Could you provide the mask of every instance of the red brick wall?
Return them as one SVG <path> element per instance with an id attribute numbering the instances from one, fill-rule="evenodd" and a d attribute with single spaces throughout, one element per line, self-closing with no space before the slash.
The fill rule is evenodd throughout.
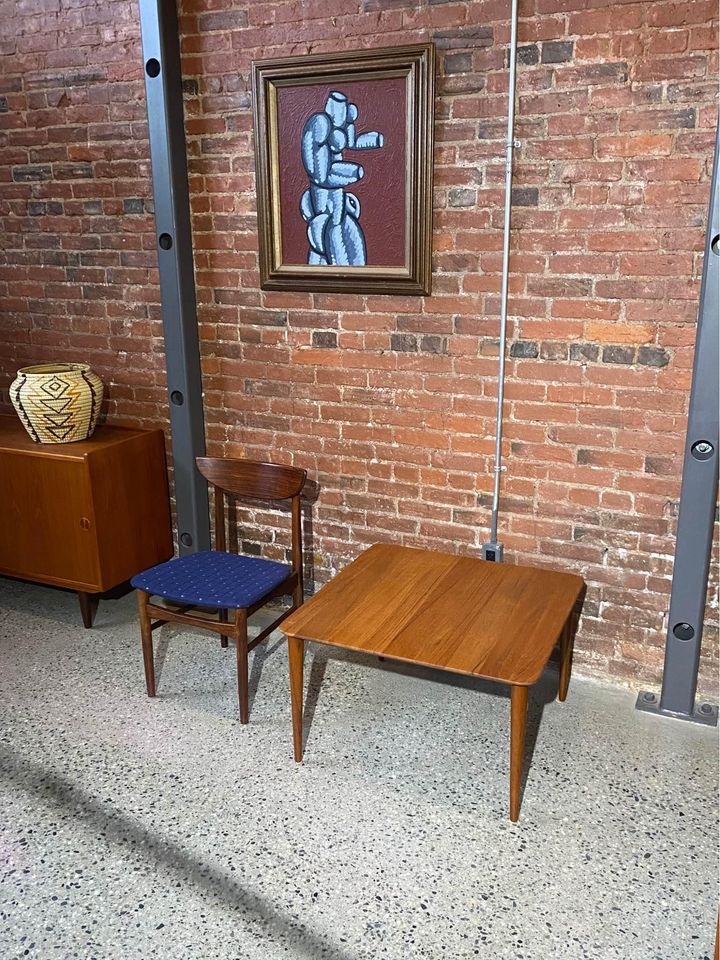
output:
<path id="1" fill-rule="evenodd" d="M 474 2 L 185 0 L 181 15 L 194 234 L 210 451 L 274 458 L 305 465 L 322 488 L 313 510 L 312 543 L 315 577 L 320 583 L 370 543 L 381 539 L 476 554 L 487 533 L 497 352 L 509 0 Z M 501 529 L 509 559 L 581 571 L 590 585 L 576 661 L 583 671 L 637 682 L 656 682 L 661 669 L 716 109 L 717 39 L 715 0 L 603 3 L 596 0 L 522 0 L 512 277 L 509 374 Z M 108 384 L 110 416 L 145 423 L 166 421 L 163 361 L 137 11 L 135 1 L 1 0 L 0 216 L 6 249 L 0 261 L 0 386 L 6 389 L 18 365 L 54 358 L 89 360 Z M 253 58 L 430 40 L 438 45 L 433 296 L 418 298 L 262 293 L 258 285 L 249 70 Z M 242 534 L 272 557 L 282 555 L 282 539 L 270 514 Z M 714 604 L 706 636 L 702 684 L 713 686 L 717 644 Z"/>

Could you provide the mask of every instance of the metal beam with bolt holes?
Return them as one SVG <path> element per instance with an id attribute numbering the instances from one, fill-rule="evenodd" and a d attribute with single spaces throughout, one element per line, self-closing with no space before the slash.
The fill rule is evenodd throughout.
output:
<path id="1" fill-rule="evenodd" d="M 647 691 L 640 692 L 636 705 L 638 709 L 676 718 L 712 725 L 717 725 L 718 707 L 709 703 L 695 703 L 701 644 L 718 488 L 718 463 L 720 386 L 718 379 L 719 357 L 720 218 L 720 127 L 716 142 L 698 319 L 680 502 L 662 689 L 659 701 L 654 693 Z"/>
<path id="2" fill-rule="evenodd" d="M 179 552 L 183 554 L 210 548 L 209 509 L 207 483 L 196 468 L 195 458 L 205 454 L 204 417 L 191 232 L 179 37 L 175 0 L 139 0 L 155 214 L 155 219 L 170 412 Z"/>

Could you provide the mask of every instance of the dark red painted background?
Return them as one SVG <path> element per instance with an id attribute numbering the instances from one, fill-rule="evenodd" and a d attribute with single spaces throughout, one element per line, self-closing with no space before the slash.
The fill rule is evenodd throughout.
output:
<path id="1" fill-rule="evenodd" d="M 405 266 L 405 173 L 406 81 L 403 77 L 278 88 L 278 126 L 283 262 L 290 265 L 306 264 L 308 255 L 307 226 L 300 213 L 300 199 L 309 182 L 301 159 L 301 134 L 307 119 L 323 109 L 329 92 L 339 90 L 358 106 L 357 133 L 376 131 L 384 135 L 384 147 L 373 150 L 343 151 L 344 158 L 361 164 L 366 172 L 362 181 L 347 188 L 357 196 L 361 205 L 360 225 L 365 236 L 368 266 Z"/>

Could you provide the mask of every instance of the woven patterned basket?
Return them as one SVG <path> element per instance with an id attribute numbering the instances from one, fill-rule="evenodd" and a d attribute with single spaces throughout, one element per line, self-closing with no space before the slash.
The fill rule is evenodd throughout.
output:
<path id="1" fill-rule="evenodd" d="M 84 440 L 91 436 L 95 428 L 100 410 L 104 391 L 102 382 L 87 364 L 69 363 L 56 363 L 31 366 L 20 369 L 10 388 L 10 397 L 17 414 L 32 439 L 40 443 L 63 443 Z"/>

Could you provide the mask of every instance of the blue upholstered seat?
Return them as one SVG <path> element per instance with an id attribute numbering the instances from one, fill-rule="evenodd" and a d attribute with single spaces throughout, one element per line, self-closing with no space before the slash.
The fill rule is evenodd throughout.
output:
<path id="1" fill-rule="evenodd" d="M 246 555 L 239 555 L 218 551 L 203 551 L 166 561 L 137 575 L 130 581 L 133 587 L 167 599 L 215 608 L 247 608 L 260 600 L 287 578 L 291 572 L 290 567 L 280 563 Z"/>

